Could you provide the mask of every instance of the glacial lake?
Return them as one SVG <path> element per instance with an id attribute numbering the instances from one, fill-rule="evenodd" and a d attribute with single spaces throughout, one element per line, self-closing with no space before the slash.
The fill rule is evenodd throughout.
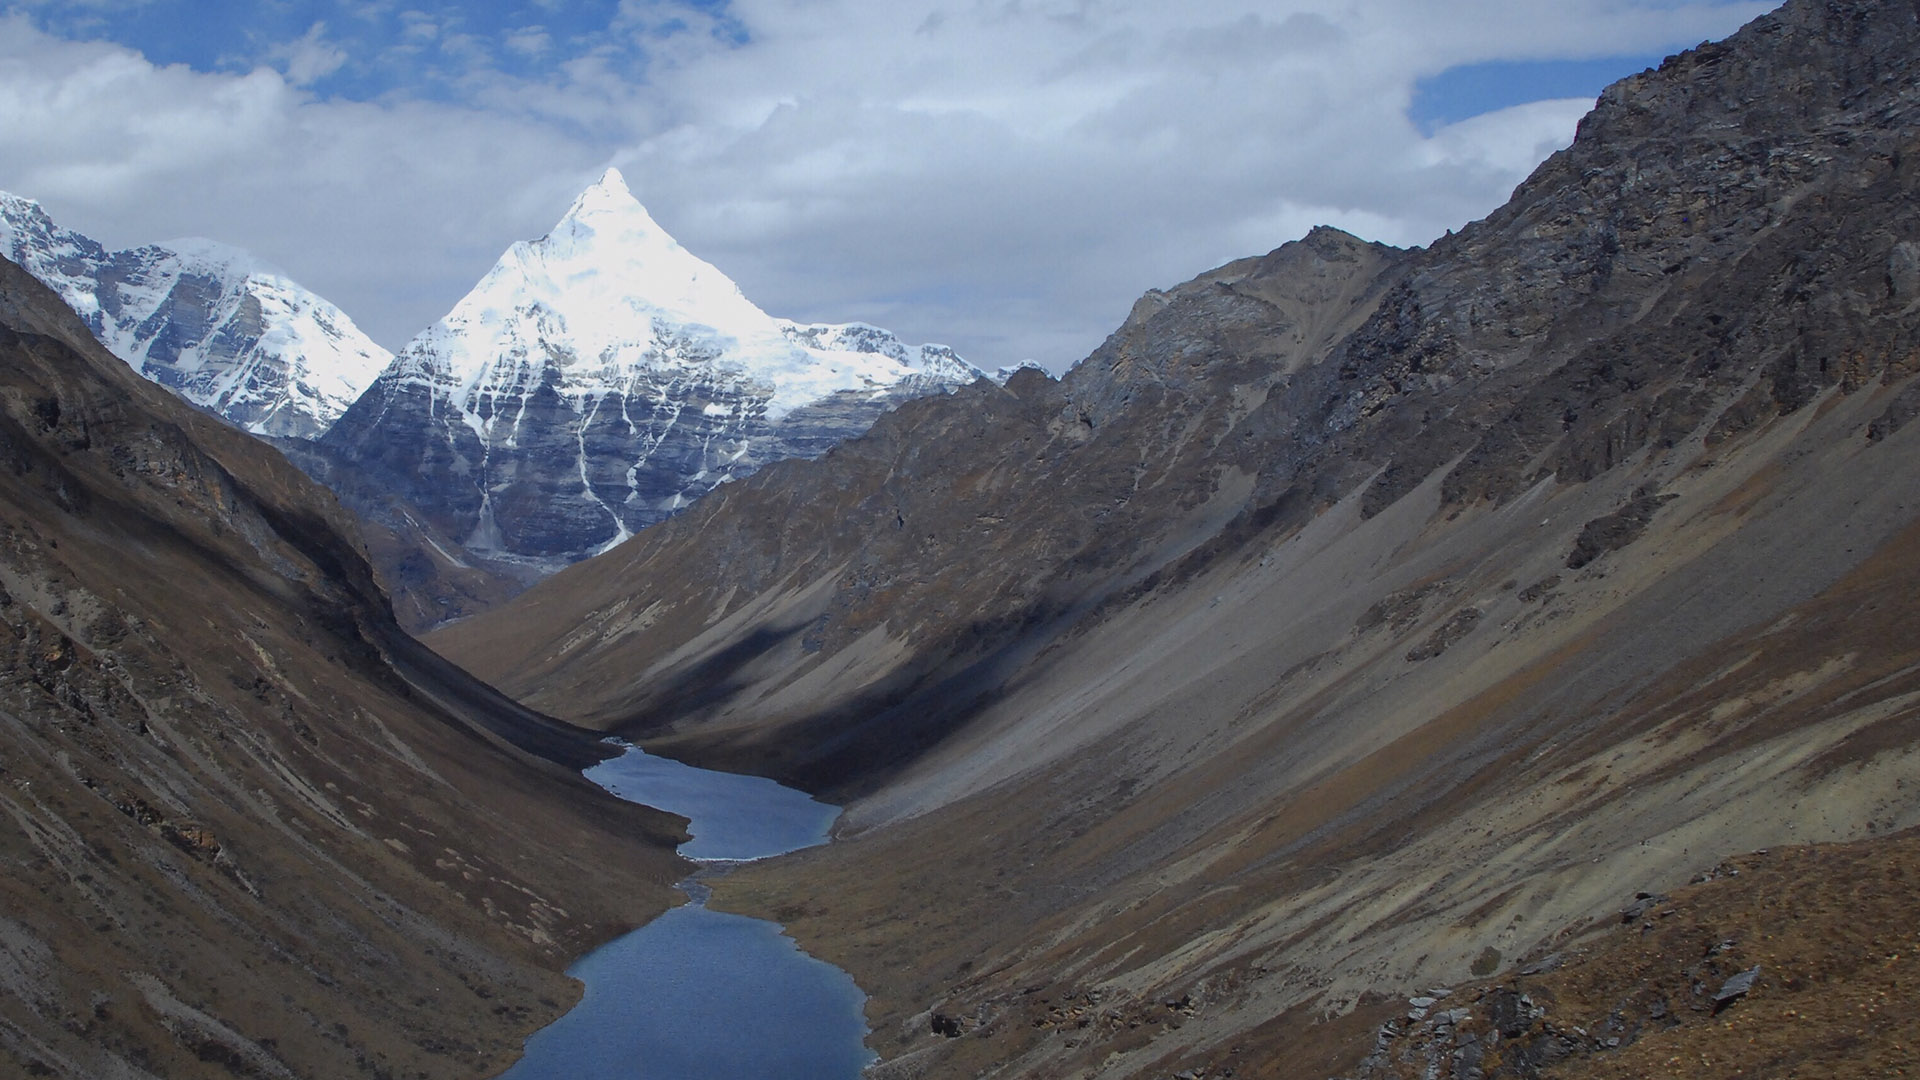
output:
<path id="1" fill-rule="evenodd" d="M 876 1056 L 865 1048 L 864 995 L 845 972 L 805 954 L 775 923 L 711 911 L 705 905 L 708 890 L 696 878 L 680 885 L 691 901 L 587 955 L 568 970 L 586 986 L 578 1006 L 528 1040 L 523 1059 L 500 1076 L 504 1080 L 856 1080 Z M 583 774 L 619 797 L 688 816 L 693 839 L 679 848 L 684 856 L 723 863 L 766 857 L 825 842 L 839 809 L 767 779 L 698 769 L 629 748 L 623 755 L 589 769 Z"/>

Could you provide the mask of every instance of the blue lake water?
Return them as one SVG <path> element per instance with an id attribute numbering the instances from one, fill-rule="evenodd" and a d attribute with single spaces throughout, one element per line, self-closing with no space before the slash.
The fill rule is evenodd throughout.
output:
<path id="1" fill-rule="evenodd" d="M 840 809 L 764 777 L 731 774 L 696 768 L 629 747 L 626 753 L 584 771 L 584 776 L 618 797 L 689 817 L 693 841 L 680 845 L 679 852 L 688 858 L 708 860 L 750 860 L 784 853 L 824 843 Z"/>
<path id="2" fill-rule="evenodd" d="M 502 1080 L 855 1080 L 876 1057 L 865 1048 L 864 995 L 845 972 L 807 955 L 774 923 L 711 911 L 703 905 L 708 891 L 697 879 L 681 884 L 691 901 L 591 953 L 568 970 L 587 985 L 583 999 L 573 1010 L 529 1039 L 523 1059 L 502 1075 Z M 679 849 L 691 858 L 746 861 L 824 842 L 838 809 L 766 779 L 697 769 L 629 749 L 626 754 L 588 770 L 585 775 L 620 797 L 688 816 L 694 839 Z"/>

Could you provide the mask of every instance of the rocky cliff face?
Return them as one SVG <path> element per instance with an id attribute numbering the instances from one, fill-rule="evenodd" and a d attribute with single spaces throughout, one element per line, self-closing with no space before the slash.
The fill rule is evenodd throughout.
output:
<path id="1" fill-rule="evenodd" d="M 907 347 L 886 331 L 862 325 L 800 325 L 767 317 L 718 270 L 689 253 L 659 227 L 611 171 L 541 240 L 518 244 L 444 320 L 415 339 L 321 443 L 332 476 L 358 474 L 351 486 L 396 496 L 477 556 L 549 570 L 603 549 L 680 510 L 721 483 L 743 477 L 772 460 L 816 455 L 902 401 L 972 382 L 980 373 L 940 346 Z"/>
<path id="2" fill-rule="evenodd" d="M 256 435 L 314 438 L 332 424 L 389 363 L 392 355 L 365 337 L 340 309 L 235 249 L 206 241 L 183 241 L 110 252 L 86 236 L 56 225 L 35 202 L 0 192 L 0 252 L 55 289 L 103 344 L 143 375 Z"/>
<path id="3" fill-rule="evenodd" d="M 1142 299 L 1124 327 L 1057 384 L 1035 372 L 906 405 L 818 461 L 776 464 L 503 609 L 441 633 L 435 646 L 539 707 L 706 762 L 770 770 L 854 801 L 835 847 L 732 876 L 719 901 L 770 912 L 871 990 L 883 1075 L 1303 1075 L 1359 1067 L 1391 1002 L 1428 987 L 1518 967 L 1644 891 L 1681 884 L 1734 851 L 1800 840 L 1855 838 L 1920 823 L 1915 643 L 1895 628 L 1920 614 L 1920 405 L 1920 12 L 1909 2 L 1797 3 L 1608 90 L 1578 133 L 1494 214 L 1424 251 L 1393 251 L 1327 230 Z"/>
<path id="4" fill-rule="evenodd" d="M 0 260 L 0 723 L 0 858 L 0 1075 L 118 1077 L 471 1076 L 502 1065 L 575 991 L 559 970 L 587 946 L 662 909 L 681 864 L 670 853 L 678 822 L 607 799 L 572 772 L 600 752 L 586 737 L 513 705 L 426 652 L 398 630 L 339 505 L 264 444 L 186 406 L 104 351 L 58 297 L 13 264 Z"/>

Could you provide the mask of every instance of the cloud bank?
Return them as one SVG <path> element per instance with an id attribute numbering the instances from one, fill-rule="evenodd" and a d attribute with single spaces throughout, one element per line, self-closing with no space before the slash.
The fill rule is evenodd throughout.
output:
<path id="1" fill-rule="evenodd" d="M 735 0 L 731 3 L 542 1 L 463 20 L 458 10 L 375 1 L 318 4 L 222 43 L 218 56 L 166 64 L 167 46 L 113 30 L 146 4 L 95 0 L 54 16 L 46 3 L 14 5 L 0 31 L 0 188 L 40 199 L 57 219 L 115 246 L 199 234 L 247 247 L 339 304 L 391 348 L 450 308 L 512 240 L 540 235 L 601 167 L 615 163 L 663 225 L 776 316 L 878 322 L 914 339 L 944 340 L 987 367 L 1031 357 L 1058 371 L 1085 354 L 1122 318 L 1136 295 L 1330 224 L 1391 244 L 1423 243 L 1495 208 L 1542 157 L 1567 141 L 1589 98 L 1530 101 L 1424 131 L 1407 117 L 1419 82 L 1467 64 L 1651 56 L 1730 31 L 1771 4 L 1616 0 L 1222 0 L 1199 6 L 1144 0 Z"/>

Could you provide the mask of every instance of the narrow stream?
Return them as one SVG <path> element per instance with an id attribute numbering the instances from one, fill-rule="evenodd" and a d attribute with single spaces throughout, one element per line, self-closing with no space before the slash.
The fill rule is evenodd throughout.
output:
<path id="1" fill-rule="evenodd" d="M 698 769 L 628 748 L 625 754 L 586 771 L 585 776 L 622 798 L 688 816 L 693 839 L 679 848 L 683 855 L 714 864 L 680 885 L 691 901 L 591 953 L 568 970 L 587 986 L 577 1007 L 529 1039 L 522 1060 L 502 1075 L 502 1080 L 855 1080 L 876 1057 L 865 1048 L 864 995 L 846 972 L 804 954 L 776 923 L 708 910 L 702 876 L 733 862 L 762 858 L 825 842 L 839 809 L 768 779 Z"/>

